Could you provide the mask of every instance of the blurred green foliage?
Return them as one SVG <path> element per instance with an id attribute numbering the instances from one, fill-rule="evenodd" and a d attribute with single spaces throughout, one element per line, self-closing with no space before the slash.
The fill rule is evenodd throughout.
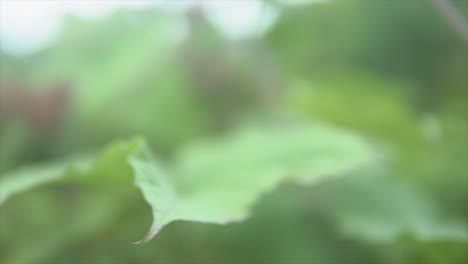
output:
<path id="1" fill-rule="evenodd" d="M 163 164 L 173 166 L 180 150 L 203 139 L 230 135 L 235 128 L 247 123 L 257 125 L 266 121 L 285 125 L 298 122 L 324 122 L 365 137 L 382 158 L 372 166 L 346 172 L 347 176 L 306 187 L 287 184 L 264 196 L 255 207 L 250 218 L 242 222 L 224 226 L 185 222 L 173 223 L 147 245 L 132 247 L 130 243 L 137 240 L 151 224 L 151 213 L 142 196 L 127 180 L 128 168 L 119 162 L 105 164 L 116 171 L 95 173 L 112 180 L 122 175 L 123 186 L 77 182 L 55 182 L 14 197 L 0 207 L 0 259 L 2 263 L 325 263 L 463 263 L 468 262 L 468 210 L 468 47 L 427 1 L 338 1 L 300 6 L 283 6 L 274 1 L 264 1 L 280 9 L 278 20 L 264 35 L 236 41 L 226 38 L 195 8 L 184 14 L 155 10 L 121 10 L 99 21 L 85 21 L 68 16 L 62 33 L 50 48 L 26 57 L 16 57 L 0 52 L 0 73 L 2 89 L 12 83 L 23 83 L 31 91 L 53 90 L 56 82 L 63 82 L 70 91 L 68 104 L 62 109 L 63 115 L 51 131 L 43 132 L 25 115 L 6 121 L 0 120 L 0 194 L 10 172 L 26 165 L 27 178 L 43 173 L 34 163 L 54 164 L 57 160 L 96 151 L 108 142 L 137 135 L 144 136 Z M 199 165 L 232 154 L 228 147 L 193 155 Z M 260 146 L 253 143 L 238 151 L 248 157 L 250 153 L 271 154 L 273 146 Z M 217 166 L 228 175 L 238 171 L 247 179 L 241 162 Z M 187 23 L 187 34 L 183 39 L 174 26 L 183 21 Z M 468 13 L 466 1 L 454 1 L 465 17 Z M 272 140 L 281 151 L 285 140 Z M 28 104 L 32 111 L 40 109 Z"/>

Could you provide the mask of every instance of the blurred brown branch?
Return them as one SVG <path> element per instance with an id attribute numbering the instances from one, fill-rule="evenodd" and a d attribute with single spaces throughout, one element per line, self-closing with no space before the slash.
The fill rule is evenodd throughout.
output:
<path id="1" fill-rule="evenodd" d="M 39 91 L 36 89 L 32 89 L 32 85 L 18 84 L 0 85 L 0 127 L 7 122 L 18 118 L 26 120 L 33 130 L 37 133 L 45 135 L 49 135 L 55 131 L 62 123 L 71 94 L 71 86 L 67 83 L 58 83 L 45 90 Z"/>

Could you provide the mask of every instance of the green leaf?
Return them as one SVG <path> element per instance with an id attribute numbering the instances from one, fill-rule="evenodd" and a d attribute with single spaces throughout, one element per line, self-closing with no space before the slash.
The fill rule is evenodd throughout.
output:
<path id="1" fill-rule="evenodd" d="M 262 194 L 275 188 L 279 183 L 289 180 L 301 183 L 314 183 L 326 178 L 339 175 L 371 160 L 372 156 L 370 149 L 361 139 L 347 133 L 319 126 L 303 127 L 268 127 L 243 130 L 224 139 L 204 141 L 182 150 L 178 155 L 173 168 L 173 177 L 169 181 L 150 158 L 148 152 L 142 152 L 130 160 L 136 173 L 136 185 L 141 188 L 146 199 L 153 209 L 154 220 L 150 232 L 141 242 L 146 242 L 155 236 L 162 227 L 173 221 L 180 220 L 222 224 L 245 219 L 249 215 L 250 209 Z"/>
<path id="2" fill-rule="evenodd" d="M 36 186 L 59 180 L 65 178 L 69 180 L 90 182 L 94 184 L 103 185 L 110 185 L 114 188 L 124 185 L 128 187 L 131 183 L 131 178 L 129 177 L 133 172 L 127 161 L 132 152 L 140 148 L 145 145 L 144 140 L 137 138 L 125 142 L 121 141 L 115 143 L 106 148 L 97 156 L 92 155 L 75 157 L 63 160 L 21 168 L 15 171 L 5 174 L 0 177 L 0 205 L 12 196 Z"/>
<path id="3" fill-rule="evenodd" d="M 459 218 L 447 215 L 441 207 L 438 201 L 426 193 L 405 181 L 391 176 L 387 171 L 380 168 L 367 168 L 363 170 L 359 170 L 357 174 L 343 180 L 322 186 L 320 192 L 324 192 L 328 211 L 337 221 L 338 227 L 342 234 L 353 236 L 372 243 L 390 243 L 406 236 L 425 242 L 434 241 L 449 241 L 468 242 L 468 226 Z"/>
<path id="4" fill-rule="evenodd" d="M 26 190 L 41 184 L 56 180 L 61 177 L 64 171 L 66 166 L 61 163 L 55 164 L 51 164 L 39 166 L 32 166 L 25 169 L 22 169 L 10 174 L 3 176 L 0 180 L 0 204 L 4 203 L 9 197 L 15 194 Z"/>
<path id="5" fill-rule="evenodd" d="M 317 125 L 304 127 L 295 126 L 252 128 L 246 129 L 222 139 L 200 142 L 182 150 L 166 172 L 153 156 L 143 139 L 137 139 L 113 144 L 101 153 L 93 163 L 83 163 L 79 167 L 62 164 L 24 171 L 1 178 L 2 201 L 16 193 L 36 185 L 65 177 L 103 184 L 112 187 L 128 185 L 129 176 L 133 175 L 137 186 L 141 189 L 144 197 L 153 209 L 153 223 L 149 233 L 140 243 L 149 241 L 166 225 L 173 221 L 180 220 L 222 224 L 245 219 L 249 215 L 251 206 L 265 193 L 273 189 L 280 183 L 288 180 L 304 184 L 315 183 L 321 180 L 342 174 L 368 162 L 373 158 L 372 152 L 361 139 L 345 132 Z"/>

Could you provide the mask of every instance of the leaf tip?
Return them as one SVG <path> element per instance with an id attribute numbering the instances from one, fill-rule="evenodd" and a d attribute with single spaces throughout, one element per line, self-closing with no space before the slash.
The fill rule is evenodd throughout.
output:
<path id="1" fill-rule="evenodd" d="M 148 242 L 154 238 L 160 231 L 163 226 L 158 226 L 156 227 L 152 227 L 148 234 L 142 239 L 136 242 L 133 242 L 132 245 L 139 245 L 144 244 Z"/>

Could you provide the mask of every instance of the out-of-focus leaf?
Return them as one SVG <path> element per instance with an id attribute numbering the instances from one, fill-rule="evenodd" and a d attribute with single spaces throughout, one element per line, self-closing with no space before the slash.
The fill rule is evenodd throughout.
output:
<path id="1" fill-rule="evenodd" d="M 26 190 L 36 186 L 42 184 L 56 180 L 62 176 L 66 167 L 61 163 L 56 164 L 52 164 L 41 166 L 32 166 L 15 172 L 9 175 L 3 176 L 0 181 L 1 181 L 0 188 L 0 204 L 4 202 L 6 199 L 15 194 Z"/>
<path id="2" fill-rule="evenodd" d="M 328 209 L 336 220 L 339 228 L 343 233 L 375 243 L 390 243 L 404 236 L 409 236 L 421 241 L 449 241 L 468 242 L 468 226 L 460 219 L 447 217 L 437 201 L 420 190 L 411 186 L 410 184 L 398 181 L 398 178 L 392 178 L 380 168 L 357 172 L 360 174 L 329 185 L 330 189 L 325 187 L 321 191 L 325 192 L 329 204 Z"/>
<path id="3" fill-rule="evenodd" d="M 3 66 L 0 71 L 5 80 L 20 80 L 31 85 L 35 89 L 50 89 L 57 80 L 64 81 L 71 87 L 69 110 L 66 123 L 67 141 L 70 148 L 91 149 L 113 138 L 125 138 L 136 132 L 147 135 L 147 140 L 162 151 L 167 151 L 174 146 L 204 133 L 210 128 L 208 116 L 192 94 L 191 87 L 192 81 L 181 66 L 187 64 L 186 59 L 180 52 L 180 33 L 178 29 L 184 18 L 171 12 L 151 8 L 144 11 L 120 10 L 100 19 L 89 21 L 77 17 L 67 16 L 63 25 L 63 29 L 54 41 L 53 48 L 44 50 L 23 60 L 0 53 Z M 114 114 L 115 107 L 119 107 L 119 115 Z M 150 115 L 152 122 L 147 122 Z M 17 69 L 16 64 L 23 65 Z M 183 58 L 178 60 L 179 55 Z"/>
<path id="4" fill-rule="evenodd" d="M 245 129 L 225 139 L 208 141 L 184 149 L 178 156 L 171 171 L 171 177 L 164 173 L 144 141 L 140 139 L 116 143 L 105 150 L 90 167 L 84 168 L 71 167 L 67 169 L 62 166 L 45 168 L 38 176 L 32 171 L 20 173 L 21 178 L 27 179 L 16 184 L 17 174 L 6 176 L 8 196 L 36 184 L 46 182 L 64 176 L 88 180 L 92 182 L 102 182 L 106 185 L 125 185 L 130 175 L 134 175 L 136 185 L 141 189 L 145 198 L 153 210 L 153 222 L 150 232 L 141 242 L 149 241 L 168 223 L 178 220 L 182 220 L 221 224 L 243 219 L 248 216 L 250 208 L 260 196 L 276 187 L 279 183 L 288 180 L 306 184 L 316 182 L 346 172 L 366 163 L 372 159 L 372 151 L 361 139 L 345 132 L 317 125 L 300 127 L 291 125 L 286 127 L 269 127 Z"/>
<path id="5" fill-rule="evenodd" d="M 3 175 L 0 180 L 0 204 L 15 194 L 25 191 L 33 187 L 58 180 L 64 178 L 89 182 L 100 185 L 109 185 L 112 187 L 130 186 L 131 182 L 129 175 L 132 175 L 132 170 L 127 161 L 129 157 L 135 149 L 138 149 L 146 143 L 141 139 L 134 139 L 126 142 L 117 142 L 108 147 L 100 153 L 98 157 L 94 157 L 90 156 L 71 158 L 67 160 L 53 162 L 22 168 L 16 171 Z"/>
<path id="6" fill-rule="evenodd" d="M 405 237 L 396 244 L 391 247 L 392 250 L 386 250 L 386 261 L 383 263 L 401 263 L 410 260 L 411 262 L 420 263 L 437 264 L 441 263 L 454 264 L 464 263 L 468 258 L 468 251 L 466 250 L 468 246 L 468 241 L 461 241 L 450 239 L 443 239 L 428 241 L 415 239 L 411 237 Z"/>
<path id="7" fill-rule="evenodd" d="M 108 230 L 113 228 L 128 208 L 128 204 L 134 202 L 133 195 L 123 195 L 119 193 L 99 192 L 87 186 L 64 183 L 51 184 L 50 188 L 35 190 L 14 200 L 2 207 L 1 219 L 2 223 L 1 234 L 5 239 L 0 248 L 4 254 L 0 257 L 0 262 L 5 263 L 57 263 L 49 259 L 59 252 L 62 252 L 73 246 L 95 240 L 99 236 L 107 235 Z M 20 244 L 16 241 L 26 241 Z"/>

